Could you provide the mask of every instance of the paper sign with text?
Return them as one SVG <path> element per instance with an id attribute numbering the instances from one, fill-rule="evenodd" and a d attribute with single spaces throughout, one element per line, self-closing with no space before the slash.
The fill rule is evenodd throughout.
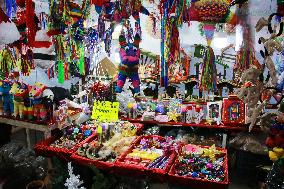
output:
<path id="1" fill-rule="evenodd" d="M 92 119 L 95 120 L 102 122 L 111 122 L 118 121 L 119 103 L 119 102 L 101 101 L 95 101 L 93 107 L 92 115 Z"/>

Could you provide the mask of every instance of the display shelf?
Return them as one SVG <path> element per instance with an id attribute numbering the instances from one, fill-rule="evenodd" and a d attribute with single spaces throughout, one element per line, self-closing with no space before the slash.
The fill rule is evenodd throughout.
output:
<path id="1" fill-rule="evenodd" d="M 44 133 L 44 137 L 45 139 L 49 137 L 50 137 L 50 133 L 51 131 L 54 127 L 54 125 L 50 124 L 49 125 L 45 124 L 39 124 L 31 122 L 21 120 L 13 119 L 12 119 L 8 117 L 0 116 L 0 123 L 2 123 L 10 125 L 15 127 L 24 128 L 26 129 L 26 135 L 27 145 L 30 150 L 31 148 L 30 135 L 29 131 L 30 129 L 33 130 L 40 131 Z"/>
<path id="2" fill-rule="evenodd" d="M 168 126 L 187 127 L 203 128 L 210 129 L 216 129 L 232 131 L 237 131 L 239 132 L 244 131 L 248 131 L 248 126 L 244 124 L 234 125 L 224 124 L 226 125 L 207 124 L 203 122 L 204 123 L 196 124 L 192 123 L 174 122 L 167 122 L 149 121 L 144 121 L 140 118 L 134 119 L 126 118 L 122 118 L 122 117 L 119 119 L 126 121 L 128 121 L 134 123 L 153 124 L 161 126 Z M 255 127 L 252 131 L 256 132 L 260 131 L 260 128 Z"/>

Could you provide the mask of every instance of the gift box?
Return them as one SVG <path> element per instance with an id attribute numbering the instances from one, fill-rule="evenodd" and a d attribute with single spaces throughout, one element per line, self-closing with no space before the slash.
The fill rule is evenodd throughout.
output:
<path id="1" fill-rule="evenodd" d="M 223 104 L 222 119 L 224 124 L 237 125 L 245 124 L 245 103 L 240 99 L 236 96 L 228 96 L 230 97 L 223 100 Z"/>
<path id="2" fill-rule="evenodd" d="M 143 177 L 151 175 L 151 179 L 162 181 L 164 181 L 166 177 L 166 175 L 170 169 L 175 159 L 176 155 L 177 154 L 173 151 L 165 156 L 163 155 L 159 157 L 147 165 L 142 165 L 142 163 L 138 164 L 127 163 L 127 156 L 131 153 L 132 153 L 135 148 L 140 144 L 142 140 L 154 138 L 156 138 L 160 140 L 165 142 L 166 140 L 165 138 L 157 135 L 151 135 L 147 136 L 141 136 L 130 146 L 128 150 L 119 157 L 115 163 L 115 172 L 119 174 L 125 175 L 129 175 L 134 176 L 138 178 L 143 178 Z M 150 168 L 149 165 L 151 164 L 153 165 L 160 157 L 162 161 L 162 158 L 165 158 L 165 165 L 161 168 Z"/>
<path id="3" fill-rule="evenodd" d="M 178 156 L 176 158 L 168 174 L 168 177 L 169 181 L 178 185 L 188 186 L 190 188 L 199 188 L 218 189 L 227 189 L 229 184 L 228 170 L 228 166 L 227 149 L 217 148 L 216 149 L 224 154 L 223 168 L 224 170 L 224 180 L 219 182 L 211 180 L 204 179 L 198 178 L 194 178 L 190 176 L 179 176 L 176 172 L 176 166 L 178 165 L 180 156 L 181 156 L 181 150 Z M 201 148 L 205 148 L 209 149 L 211 147 L 201 146 L 197 146 L 195 147 Z M 192 145 L 190 146 L 194 146 L 196 145 Z"/>

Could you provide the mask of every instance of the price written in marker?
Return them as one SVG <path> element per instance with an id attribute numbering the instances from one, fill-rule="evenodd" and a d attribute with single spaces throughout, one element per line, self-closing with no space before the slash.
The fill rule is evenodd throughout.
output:
<path id="1" fill-rule="evenodd" d="M 113 122 L 118 121 L 119 103 L 119 102 L 101 101 L 95 101 L 93 106 L 92 117 L 93 120 L 96 120 L 100 122 Z"/>

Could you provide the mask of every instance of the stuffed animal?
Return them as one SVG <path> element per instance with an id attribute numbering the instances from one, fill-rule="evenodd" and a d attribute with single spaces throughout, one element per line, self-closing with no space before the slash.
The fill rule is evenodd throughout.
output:
<path id="1" fill-rule="evenodd" d="M 0 87 L 0 95 L 2 95 L 3 99 L 4 115 L 9 115 L 13 114 L 14 110 L 13 99 L 13 95 L 12 95 L 9 93 L 11 88 L 11 84 L 8 80 L 4 80 L 3 82 L 2 80 L 2 85 Z"/>
<path id="2" fill-rule="evenodd" d="M 116 91 L 117 93 L 121 93 L 126 80 L 129 77 L 132 82 L 132 84 L 134 88 L 134 91 L 136 94 L 140 92 L 140 81 L 138 73 L 138 68 L 140 53 L 139 44 L 141 40 L 139 34 L 136 34 L 134 38 L 134 42 L 132 43 L 127 43 L 126 40 L 125 35 L 122 33 L 119 38 L 120 46 L 121 46 L 120 50 L 120 54 L 121 62 L 119 66 L 119 72 L 117 82 Z"/>
<path id="3" fill-rule="evenodd" d="M 47 112 L 45 107 L 42 101 L 42 96 L 43 92 L 46 87 L 44 84 L 37 82 L 36 82 L 34 86 L 32 86 L 29 92 L 29 99 L 33 108 L 33 118 L 35 118 L 37 120 L 45 120 Z"/>
<path id="4" fill-rule="evenodd" d="M 23 83 L 18 82 L 14 82 L 11 88 L 10 93 L 14 98 L 13 97 L 14 108 L 14 112 L 13 116 L 15 117 L 19 116 L 21 120 L 22 119 L 25 117 L 24 114 L 27 110 L 27 109 L 24 104 L 25 101 L 28 97 L 29 89 L 28 85 L 27 85 Z"/>
<path id="5" fill-rule="evenodd" d="M 71 95 L 70 91 L 64 88 L 60 87 L 49 87 L 44 90 L 42 94 L 42 101 L 46 108 L 48 109 L 50 118 L 53 117 L 52 112 L 55 111 L 56 107 L 57 107 L 60 105 L 60 101 L 64 100 L 65 99 L 73 100 L 73 98 Z"/>

